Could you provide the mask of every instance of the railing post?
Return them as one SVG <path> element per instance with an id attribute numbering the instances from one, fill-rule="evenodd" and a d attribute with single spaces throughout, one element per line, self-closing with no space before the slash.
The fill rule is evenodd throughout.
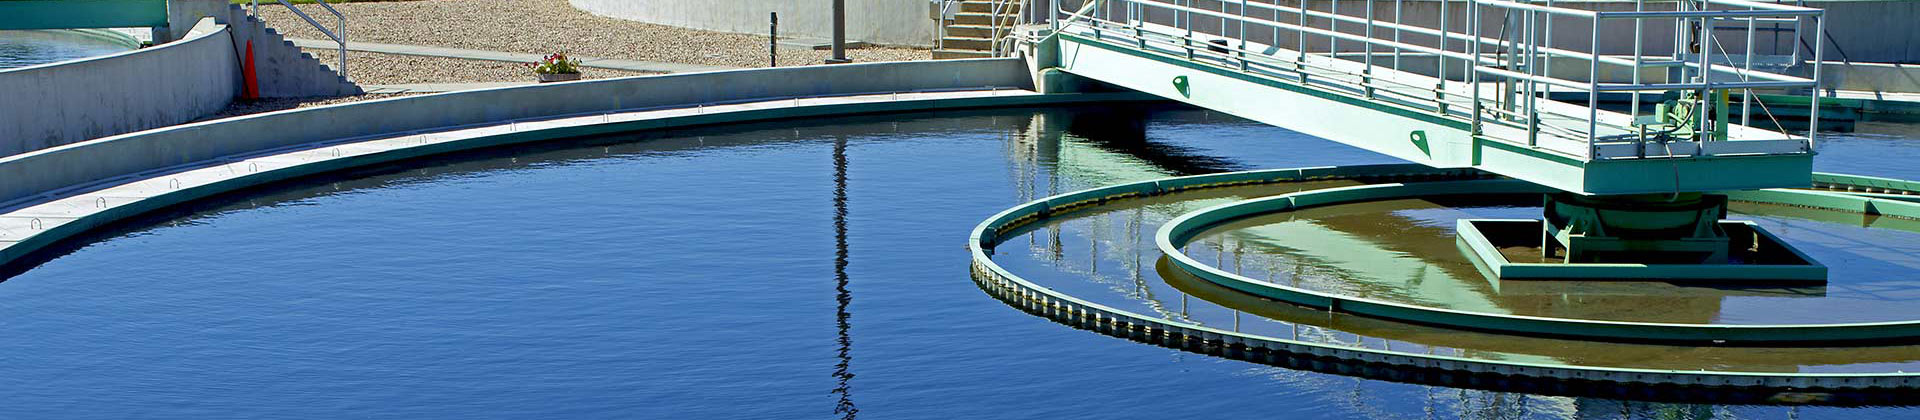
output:
<path id="1" fill-rule="evenodd" d="M 1716 103 L 1712 99 L 1712 78 L 1711 45 L 1713 41 L 1714 19 L 1704 16 L 1700 21 L 1701 28 L 1696 40 L 1699 44 L 1700 81 L 1702 85 L 1697 99 L 1699 103 L 1695 109 L 1699 126 L 1695 132 L 1696 136 L 1695 141 L 1703 144 L 1719 134 L 1711 132 L 1716 128 L 1709 123 L 1710 113 L 1706 112 L 1708 104 Z"/>
<path id="2" fill-rule="evenodd" d="M 1403 0 L 1394 0 L 1394 19 L 1393 40 L 1396 44 L 1393 49 L 1392 67 L 1395 71 L 1399 71 L 1401 67 L 1401 55 L 1402 51 L 1399 45 L 1402 41 L 1400 25 L 1403 24 L 1402 19 Z"/>
<path id="3" fill-rule="evenodd" d="M 1634 25 L 1633 57 L 1634 63 L 1630 77 L 1633 84 L 1638 85 L 1642 83 L 1643 49 L 1643 33 L 1644 19 L 1637 17 L 1633 19 Z M 1629 115 L 1637 118 L 1640 109 L 1641 93 L 1638 89 L 1630 92 L 1631 99 L 1629 111 Z M 1635 0 L 1635 12 L 1644 11 L 1645 0 Z"/>
<path id="4" fill-rule="evenodd" d="M 1592 56 L 1589 60 L 1589 67 L 1588 118 L 1589 122 L 1587 144 L 1588 142 L 1588 160 L 1599 160 L 1597 145 L 1598 134 L 1597 129 L 1598 97 L 1601 93 L 1597 90 L 1599 84 L 1597 74 L 1599 67 L 1599 56 L 1598 45 L 1601 20 L 1596 15 L 1592 20 L 1592 25 L 1590 37 L 1590 52 Z"/>
<path id="5" fill-rule="evenodd" d="M 1793 40 L 1790 46 L 1791 56 L 1791 63 L 1797 64 L 1801 62 L 1801 57 L 1799 43 L 1802 39 L 1802 27 L 1805 17 L 1799 16 L 1795 16 L 1793 31 Z M 1804 7 L 1804 0 L 1797 0 L 1795 5 Z"/>
<path id="6" fill-rule="evenodd" d="M 1297 44 L 1297 51 L 1298 57 L 1295 64 L 1296 70 L 1303 85 L 1306 84 L 1307 78 L 1304 65 L 1307 60 L 1307 35 L 1304 29 L 1308 28 L 1308 5 L 1307 0 L 1298 0 L 1298 18 L 1299 24 L 1295 31 Z"/>
<path id="7" fill-rule="evenodd" d="M 1542 13 L 1544 20 L 1543 26 L 1541 30 L 1545 34 L 1541 42 L 1547 49 L 1551 50 L 1553 46 L 1553 29 L 1554 13 Z M 1552 68 L 1553 58 L 1550 56 L 1545 59 L 1540 73 L 1550 78 L 1553 77 Z M 1553 87 L 1551 84 L 1541 84 L 1539 88 L 1543 95 L 1547 95 L 1550 97 Z M 1554 0 L 1545 0 L 1546 7 L 1554 7 Z M 1599 51 L 1593 50 L 1589 52 L 1595 56 L 1593 60 L 1598 60 Z M 1596 26 L 1599 20 L 1595 19 Z"/>
<path id="8" fill-rule="evenodd" d="M 1524 103 L 1520 105 L 1522 113 L 1526 119 L 1527 133 L 1527 145 L 1531 147 L 1537 147 L 1539 130 L 1537 106 L 1537 88 L 1538 84 L 1535 80 L 1538 67 L 1539 55 L 1537 49 L 1538 42 L 1537 11 L 1523 11 L 1519 13 L 1525 20 L 1522 39 L 1525 44 L 1521 52 L 1527 55 L 1523 62 L 1526 69 L 1525 74 L 1527 78 L 1523 88 L 1519 89 L 1524 96 Z"/>
<path id="9" fill-rule="evenodd" d="M 1742 73 L 1742 81 L 1751 81 L 1751 74 L 1753 70 L 1753 63 L 1756 25 L 1757 17 L 1748 17 L 1745 41 L 1746 46 L 1744 67 Z M 1742 126 L 1750 126 L 1752 111 L 1753 92 L 1751 88 L 1744 88 L 1742 102 Z M 1758 10 L 1750 6 L 1747 10 Z"/>
<path id="10" fill-rule="evenodd" d="M 1246 71 L 1249 69 L 1248 61 L 1246 56 L 1247 44 L 1246 33 L 1247 13 L 1247 0 L 1240 0 L 1239 10 L 1240 18 L 1238 23 L 1239 47 L 1238 55 L 1240 59 L 1240 71 Z"/>
<path id="11" fill-rule="evenodd" d="M 1374 7 L 1376 0 L 1366 0 L 1366 6 L 1364 10 L 1365 16 L 1365 25 L 1363 29 L 1363 35 L 1366 40 L 1363 46 L 1363 71 L 1361 80 L 1363 84 L 1363 90 L 1365 97 L 1370 99 L 1374 97 L 1373 68 L 1374 35 L 1373 31 L 1375 22 Z"/>
<path id="12" fill-rule="evenodd" d="M 1819 130 L 1821 93 L 1823 88 L 1821 81 L 1821 69 L 1823 63 L 1824 37 L 1823 38 L 1825 20 L 1823 15 L 1812 16 L 1816 27 L 1814 49 L 1814 60 L 1812 72 L 1813 84 L 1809 118 L 1809 126 L 1807 134 L 1807 148 L 1810 152 L 1815 147 Z"/>
<path id="13" fill-rule="evenodd" d="M 1468 71 L 1465 77 L 1467 77 L 1472 95 L 1472 108 L 1471 135 L 1479 136 L 1482 132 L 1483 105 L 1481 101 L 1481 87 L 1479 71 L 1482 46 L 1481 37 L 1482 33 L 1479 14 L 1480 9 L 1478 0 L 1469 0 L 1469 31 L 1473 34 L 1470 41 L 1471 59 L 1466 62 Z"/>
<path id="14" fill-rule="evenodd" d="M 1330 0 L 1331 4 L 1331 13 L 1334 17 L 1329 19 L 1329 31 L 1333 32 L 1337 34 L 1337 30 L 1339 19 L 1338 7 L 1340 0 Z M 1333 58 L 1337 60 L 1339 52 L 1337 46 L 1339 37 L 1330 35 L 1329 38 L 1329 57 Z"/>
<path id="15" fill-rule="evenodd" d="M 1442 52 L 1436 58 L 1438 80 L 1436 90 L 1437 109 L 1442 116 L 1448 113 L 1447 92 L 1447 70 L 1448 64 L 1445 52 L 1447 52 L 1450 34 L 1448 23 L 1449 18 L 1447 4 L 1451 1 L 1441 0 L 1439 7 L 1439 25 L 1440 29 L 1439 48 Z"/>

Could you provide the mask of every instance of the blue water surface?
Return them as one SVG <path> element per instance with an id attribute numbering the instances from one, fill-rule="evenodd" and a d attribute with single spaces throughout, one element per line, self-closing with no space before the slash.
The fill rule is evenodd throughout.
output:
<path id="1" fill-rule="evenodd" d="M 854 418 L 1467 418 L 1662 417 L 1842 418 L 1920 416 L 1910 408 L 1798 408 L 1654 404 L 1461 390 L 1301 372 L 1187 353 L 1080 331 L 1016 311 L 982 293 L 968 278 L 967 232 L 987 216 L 1032 197 L 1124 180 L 1225 170 L 1392 162 L 1390 158 L 1202 110 L 1113 108 L 979 111 L 822 119 L 627 135 L 473 153 L 280 186 L 121 227 L 0 285 L 0 418 Z M 1820 169 L 1915 179 L 1910 167 L 1879 160 L 1920 149 L 1911 137 L 1827 142 Z"/>

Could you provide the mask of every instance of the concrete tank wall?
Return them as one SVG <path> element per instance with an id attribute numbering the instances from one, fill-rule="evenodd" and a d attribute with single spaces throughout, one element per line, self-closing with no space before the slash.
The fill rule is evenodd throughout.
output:
<path id="1" fill-rule="evenodd" d="M 127 132 L 183 123 L 226 108 L 239 90 L 236 53 L 230 41 L 227 27 L 206 19 L 182 40 L 146 49 L 88 59 L 0 71 L 0 89 L 8 99 L 0 102 L 0 155 L 10 155 Z"/>
<path id="2" fill-rule="evenodd" d="M 1030 87 L 1030 75 L 1023 59 L 1011 58 L 877 63 L 672 74 L 453 92 L 275 112 L 174 126 L 109 137 L 0 158 L 0 203 L 19 202 L 50 191 L 96 183 L 122 176 L 280 148 L 343 139 L 484 124 L 643 109 L 791 98 L 898 92 Z M 223 83 L 231 88 L 233 80 L 210 80 L 205 83 Z M 130 77 L 129 82 L 144 83 L 144 79 Z M 96 103 L 108 101 L 100 98 L 85 98 Z M 219 48 L 229 48 L 221 38 Z"/>
<path id="3" fill-rule="evenodd" d="M 742 33 L 767 34 L 770 12 L 778 12 L 780 21 L 780 33 L 783 38 L 831 38 L 831 14 L 828 0 L 808 1 L 786 0 L 569 0 L 574 7 L 594 14 L 622 19 L 699 29 Z M 847 39 L 887 45 L 930 46 L 933 32 L 927 0 L 846 0 L 846 21 Z"/>

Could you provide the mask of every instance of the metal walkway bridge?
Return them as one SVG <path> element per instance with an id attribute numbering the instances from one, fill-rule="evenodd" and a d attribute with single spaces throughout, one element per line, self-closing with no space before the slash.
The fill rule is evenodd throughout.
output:
<path id="1" fill-rule="evenodd" d="M 1021 49 L 1041 72 L 1062 72 L 1252 119 L 1433 167 L 1472 167 L 1583 195 L 1678 193 L 1809 186 L 1815 134 L 1793 135 L 1776 115 L 1819 126 L 1818 69 L 1811 79 L 1784 74 L 1781 57 L 1760 55 L 1750 46 L 1761 29 L 1823 30 L 1820 9 L 1738 0 L 1597 2 L 1480 0 L 1438 2 L 1439 12 L 1403 21 L 1402 0 L 1090 0 L 1075 6 L 1057 3 L 1026 16 L 1028 25 L 1000 48 Z M 1795 108 L 1758 102 L 1756 93 L 1812 95 Z M 1633 49 L 1626 54 L 1595 54 L 1606 37 L 1632 37 Z M 1626 104 L 1609 106 L 1601 100 L 1616 98 Z M 1821 46 L 1813 45 L 1813 60 L 1820 61 Z"/>

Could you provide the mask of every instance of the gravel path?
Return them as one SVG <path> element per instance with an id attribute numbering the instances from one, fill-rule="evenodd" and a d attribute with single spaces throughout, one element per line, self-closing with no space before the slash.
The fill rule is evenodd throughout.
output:
<path id="1" fill-rule="evenodd" d="M 354 81 L 362 85 L 378 85 L 451 82 L 532 82 L 535 76 L 523 64 L 494 61 L 470 60 L 359 52 L 350 52 L 350 68 Z M 583 77 L 587 79 L 598 79 L 653 74 L 649 73 L 593 68 L 583 69 Z M 324 63 L 336 63 L 337 52 L 333 50 L 309 49 L 305 50 Z"/>
<path id="2" fill-rule="evenodd" d="M 421 0 L 338 4 L 334 6 L 349 17 L 350 41 L 435 46 L 539 54 L 558 52 L 606 58 L 739 67 L 766 67 L 768 58 L 767 39 L 761 35 L 723 33 L 628 21 L 593 15 L 572 7 L 566 0 Z M 518 63 L 410 56 L 349 51 L 349 65 L 354 80 L 363 85 L 528 81 L 534 76 Z M 235 103 L 230 109 L 209 119 L 296 108 L 387 98 L 395 96 L 370 94 L 350 97 L 285 99 Z M 268 24 L 292 38 L 322 39 L 326 37 L 281 6 L 259 8 Z M 857 62 L 931 60 L 930 50 L 905 48 L 872 47 L 848 50 L 848 56 Z M 782 47 L 779 60 L 782 66 L 821 64 L 830 52 Z M 641 75 L 646 73 L 587 68 L 584 77 L 591 79 Z M 306 49 L 323 63 L 335 63 L 336 52 L 331 49 Z M 314 5 L 301 5 L 302 10 L 330 25 L 331 17 Z"/>
<path id="3" fill-rule="evenodd" d="M 335 6 L 348 16 L 350 40 L 368 42 L 449 47 L 540 54 L 562 51 L 578 55 L 650 61 L 760 68 L 767 65 L 767 41 L 765 36 L 696 30 L 621 20 L 594 15 L 573 8 L 565 0 L 424 0 L 418 1 L 351 3 Z M 296 38 L 325 39 L 323 35 L 281 7 L 261 7 L 261 13 L 272 26 Z M 860 62 L 877 61 L 930 60 L 930 50 L 903 48 L 875 47 L 849 50 L 849 58 Z M 830 54 L 826 51 L 782 49 L 781 65 L 819 64 Z M 350 53 L 350 67 L 386 71 L 372 64 L 355 65 L 363 53 Z M 471 81 L 450 79 L 432 82 Z"/>

